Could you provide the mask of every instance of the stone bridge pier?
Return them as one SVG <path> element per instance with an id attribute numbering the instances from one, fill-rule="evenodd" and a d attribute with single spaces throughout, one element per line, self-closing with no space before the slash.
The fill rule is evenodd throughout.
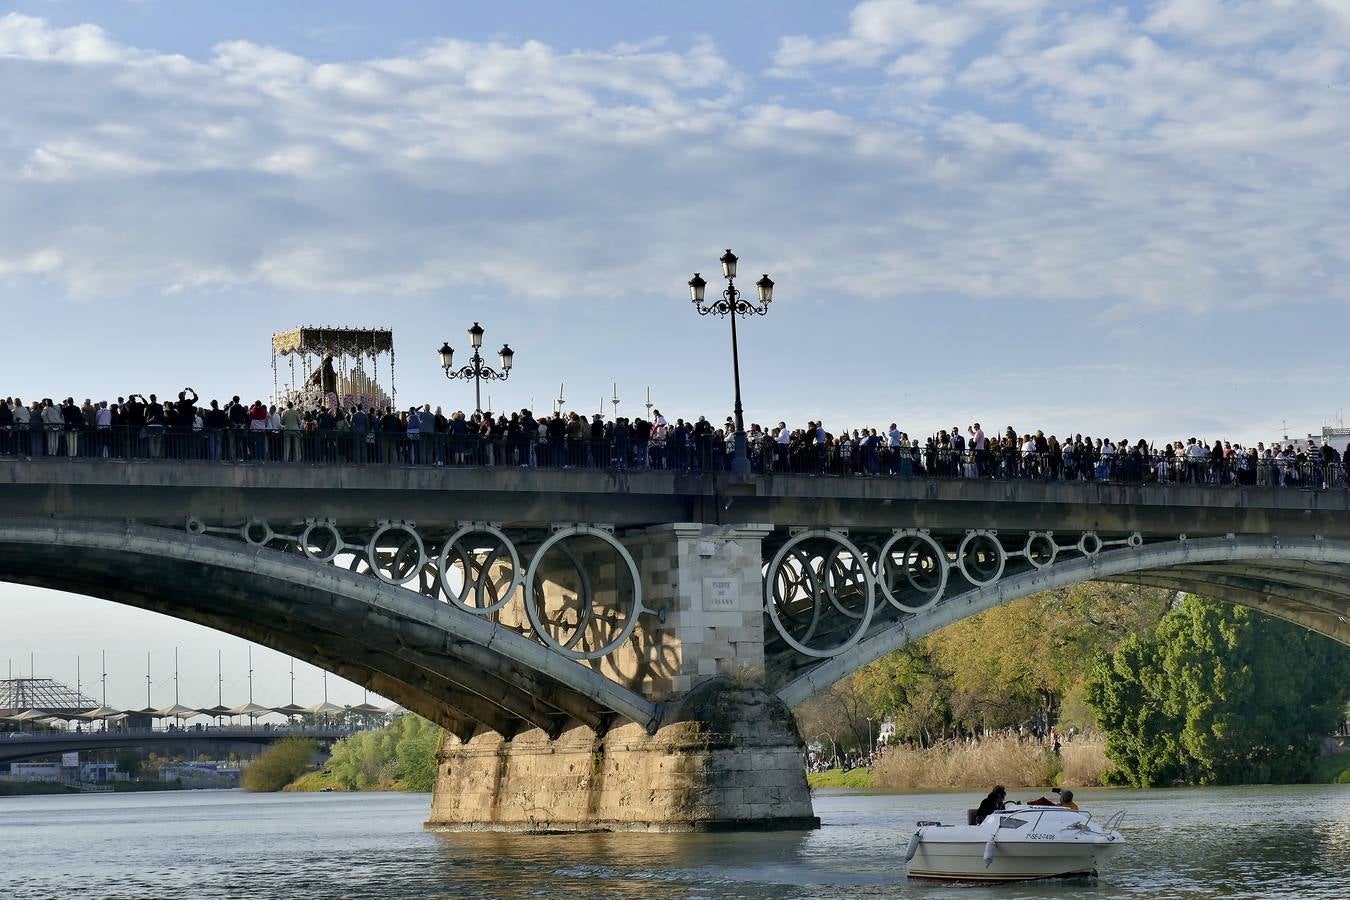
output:
<path id="1" fill-rule="evenodd" d="M 695 524 L 663 524 L 624 534 L 619 538 L 634 560 L 645 613 L 620 647 L 589 664 L 655 702 L 658 714 L 648 726 L 610 716 L 597 725 L 571 721 L 553 734 L 537 727 L 509 736 L 485 729 L 445 737 L 438 753 L 438 775 L 427 828 L 435 830 L 574 831 L 601 830 L 683 831 L 817 828 L 804 773 L 803 743 L 788 705 L 764 687 L 765 654 L 761 543 L 771 526 L 718 527 Z M 607 592 L 619 592 L 612 563 L 591 566 L 597 603 L 605 603 Z M 566 604 L 566 587 L 545 581 L 545 592 L 558 591 L 544 606 Z"/>

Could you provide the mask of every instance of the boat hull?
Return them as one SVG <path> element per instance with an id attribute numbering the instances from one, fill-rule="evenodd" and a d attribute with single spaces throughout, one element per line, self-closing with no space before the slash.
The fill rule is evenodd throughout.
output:
<path id="1" fill-rule="evenodd" d="M 908 874 L 911 879 L 942 881 L 1017 881 L 1097 875 L 1107 859 L 1123 848 L 1118 844 L 1057 846 L 1050 844 L 1000 844 L 988 865 L 984 861 L 985 846 L 983 842 L 925 842 L 918 849 L 908 866 Z"/>

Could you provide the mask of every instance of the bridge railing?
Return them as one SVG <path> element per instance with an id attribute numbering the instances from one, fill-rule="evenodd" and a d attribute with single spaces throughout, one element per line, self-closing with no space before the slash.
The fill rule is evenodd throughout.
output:
<path id="1" fill-rule="evenodd" d="M 422 433 L 337 430 L 289 432 L 245 429 L 99 428 L 0 428 L 0 457 L 60 460 L 104 459 L 155 462 L 195 462 L 227 464 L 421 466 L 475 467 L 510 466 L 571 469 L 668 470 L 695 473 L 725 471 L 730 469 L 731 445 L 713 435 L 659 441 L 616 438 L 534 439 L 521 435 L 484 436 L 438 432 Z M 879 443 L 779 444 L 768 438 L 750 441 L 750 460 L 754 473 L 862 477 L 1025 480 L 1266 486 L 1324 490 L 1350 487 L 1342 460 L 1254 458 L 1244 455 L 1223 458 L 1180 456 L 1138 449 L 1107 455 L 1071 448 L 1059 453 L 1033 453 L 992 448 L 981 451 L 943 447 L 893 448 Z"/>
<path id="2" fill-rule="evenodd" d="M 40 742 L 45 741 L 67 741 L 73 738 L 96 737 L 182 737 L 186 738 L 207 736 L 225 738 L 235 735 L 255 735 L 263 733 L 291 736 L 315 736 L 324 737 L 351 734 L 367 729 L 356 725 L 312 726 L 291 726 L 266 723 L 257 725 L 191 725 L 180 728 L 120 728 L 71 730 L 65 729 L 0 733 L 0 741 Z"/>

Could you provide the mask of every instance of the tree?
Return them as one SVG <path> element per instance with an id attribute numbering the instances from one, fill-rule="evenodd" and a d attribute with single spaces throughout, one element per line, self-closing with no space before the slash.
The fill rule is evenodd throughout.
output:
<path id="1" fill-rule="evenodd" d="M 141 769 L 141 762 L 139 753 L 133 749 L 118 750 L 114 758 L 116 770 L 125 774 L 132 779 L 136 778 Z"/>
<path id="2" fill-rule="evenodd" d="M 915 642 L 861 669 L 854 677 L 864 698 L 866 706 L 875 718 L 882 719 L 889 715 L 894 725 L 896 737 L 902 740 L 914 740 L 925 746 L 931 745 L 950 719 L 950 674 L 939 667 L 927 642 Z"/>
<path id="3" fill-rule="evenodd" d="M 396 755 L 398 762 L 398 778 L 402 789 L 409 791 L 431 791 L 435 784 L 437 764 L 436 755 L 442 731 L 426 719 L 413 715 L 404 715 L 398 720 L 401 732 L 396 745 Z"/>
<path id="4" fill-rule="evenodd" d="M 806 741 L 813 741 L 823 735 L 839 748 L 863 749 L 867 746 L 869 729 L 868 716 L 876 717 L 876 711 L 855 675 L 841 680 L 820 695 L 804 703 L 796 712 L 799 730 Z"/>
<path id="5" fill-rule="evenodd" d="M 337 784 L 347 790 L 396 787 L 413 791 L 429 791 L 434 786 L 436 771 L 435 755 L 442 731 L 429 721 L 414 715 L 399 716 L 386 728 L 354 734 L 335 743 L 328 764 L 328 770 Z"/>
<path id="6" fill-rule="evenodd" d="M 290 737 L 273 744 L 242 772 L 241 785 L 245 790 L 263 792 L 279 791 L 309 769 L 317 749 L 314 742 L 306 739 Z"/>
<path id="7" fill-rule="evenodd" d="M 1084 680 L 1095 654 L 1114 647 L 1131 634 L 1149 633 L 1167 609 L 1170 592 L 1090 582 L 1017 600 L 953 624 L 926 639 L 938 668 L 951 673 L 953 718 L 968 728 L 1011 726 L 1037 718 L 1046 725 L 1055 723 L 1062 699 Z"/>
<path id="8" fill-rule="evenodd" d="M 1173 783 L 1208 784 L 1288 782 L 1304 779 L 1325 735 L 1333 729 L 1350 694 L 1350 651 L 1326 638 L 1249 610 L 1188 595 L 1162 618 L 1152 636 L 1132 636 L 1113 652 L 1100 654 L 1092 672 L 1086 695 L 1107 735 L 1107 754 L 1117 769 L 1115 779 L 1139 786 Z"/>

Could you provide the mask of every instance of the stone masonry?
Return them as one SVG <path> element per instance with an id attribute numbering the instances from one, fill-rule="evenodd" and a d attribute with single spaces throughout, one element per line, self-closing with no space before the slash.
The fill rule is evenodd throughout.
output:
<path id="1" fill-rule="evenodd" d="M 816 827 L 802 762 L 803 745 L 788 707 L 759 686 L 764 674 L 761 538 L 771 530 L 766 526 L 721 527 L 676 523 L 625 534 L 621 538 L 639 566 L 646 614 L 631 645 L 600 663 L 607 675 L 664 704 L 661 724 L 653 735 L 634 723 L 618 724 L 602 734 L 578 724 L 554 740 L 535 728 L 507 740 L 492 732 L 480 732 L 465 743 L 448 735 L 438 752 L 439 770 L 428 828 L 435 830 L 499 830 L 537 832 L 607 830 L 688 831 L 757 828 L 788 829 Z"/>
<path id="2" fill-rule="evenodd" d="M 631 722 L 601 735 L 581 725 L 552 740 L 536 729 L 517 736 L 509 742 L 492 733 L 480 733 L 466 743 L 447 735 L 438 753 L 438 775 L 427 829 L 448 831 L 489 830 L 541 833 L 587 831 L 687 831 L 800 829 L 817 827 L 802 764 L 802 747 L 790 711 L 780 700 L 758 688 L 739 688 L 721 679 L 703 683 L 673 714 L 679 719 L 659 728 L 654 736 Z"/>

